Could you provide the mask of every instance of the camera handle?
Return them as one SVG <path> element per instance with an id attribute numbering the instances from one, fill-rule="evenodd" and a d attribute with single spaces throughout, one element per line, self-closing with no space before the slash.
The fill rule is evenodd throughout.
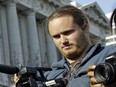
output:
<path id="1" fill-rule="evenodd" d="M 16 83 L 16 87 L 38 87 L 38 85 L 35 80 L 31 77 L 24 79 Z"/>

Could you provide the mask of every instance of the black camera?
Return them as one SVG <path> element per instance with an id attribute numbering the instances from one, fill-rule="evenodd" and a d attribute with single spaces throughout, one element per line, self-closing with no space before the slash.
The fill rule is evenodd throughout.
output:
<path id="1" fill-rule="evenodd" d="M 63 78 L 60 78 L 51 80 L 47 80 L 45 76 L 44 75 L 45 72 L 47 71 L 51 71 L 52 69 L 48 67 L 26 67 L 20 66 L 18 67 L 6 65 L 0 64 L 0 71 L 1 73 L 10 74 L 17 74 L 17 75 L 19 78 L 18 82 L 16 83 L 16 87 L 66 87 L 66 86 L 68 82 L 68 80 Z"/>
<path id="2" fill-rule="evenodd" d="M 99 64 L 97 65 L 94 71 L 95 78 L 97 81 L 98 82 L 104 84 L 110 84 L 116 82 L 116 53 L 114 53 L 106 57 L 105 63 Z"/>
<path id="3" fill-rule="evenodd" d="M 41 71 L 45 71 L 50 69 L 43 68 L 39 68 L 39 70 L 36 66 L 36 68 L 30 67 L 23 67 L 25 68 L 21 68 L 18 74 L 18 75 L 20 78 L 18 82 L 16 83 L 16 87 L 66 87 L 67 81 L 67 80 L 62 78 L 50 80 L 47 80 L 44 76 L 43 72 Z M 39 71 L 40 77 L 38 74 L 37 76 L 37 71 Z"/>
<path id="4" fill-rule="evenodd" d="M 39 81 L 31 78 L 27 78 L 29 79 L 23 80 L 21 81 L 16 84 L 16 87 L 66 87 L 67 81 L 67 80 L 62 78 L 46 81 L 48 80 L 44 81 Z"/>

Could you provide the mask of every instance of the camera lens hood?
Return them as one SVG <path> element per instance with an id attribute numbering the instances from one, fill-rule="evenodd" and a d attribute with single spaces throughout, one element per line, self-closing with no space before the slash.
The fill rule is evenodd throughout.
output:
<path id="1" fill-rule="evenodd" d="M 109 63 L 105 63 L 101 64 L 98 64 L 95 69 L 94 72 L 95 78 L 97 81 L 98 82 L 104 84 L 109 84 L 112 80 L 114 77 L 114 70 L 113 66 Z"/>

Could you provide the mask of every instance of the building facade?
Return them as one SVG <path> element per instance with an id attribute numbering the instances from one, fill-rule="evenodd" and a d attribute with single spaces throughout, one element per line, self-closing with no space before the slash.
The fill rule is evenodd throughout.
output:
<path id="1" fill-rule="evenodd" d="M 70 4 L 70 0 L 0 0 L 0 64 L 11 65 L 15 66 L 19 66 L 20 64 L 24 66 L 29 66 L 36 67 L 34 66 L 44 67 L 52 65 L 50 64 L 57 61 L 62 57 L 53 43 L 53 42 L 48 33 L 46 25 L 46 19 L 48 15 L 58 7 L 62 6 L 66 4 Z M 107 30 L 108 32 L 109 27 L 107 26 L 108 22 L 104 15 L 102 11 L 99 7 L 97 3 L 95 2 L 96 3 L 91 3 L 87 5 L 79 7 L 86 13 L 89 18 L 91 26 L 90 29 L 91 39 L 92 37 L 93 42 L 100 41 L 100 42 L 104 41 Z M 8 75 L 1 73 L 0 74 L 0 87 L 9 87 L 9 84 L 11 84 L 12 78 Z"/>
<path id="2" fill-rule="evenodd" d="M 100 42 L 104 44 L 105 46 L 105 37 L 109 34 L 111 34 L 110 25 L 109 26 L 109 21 L 105 15 L 104 13 L 96 2 L 92 2 L 94 3 L 89 3 L 80 7 L 82 8 L 80 9 L 84 10 L 85 14 L 87 14 L 88 17 L 90 21 L 90 36 L 93 41 L 94 44 L 94 40 L 96 42 Z"/>

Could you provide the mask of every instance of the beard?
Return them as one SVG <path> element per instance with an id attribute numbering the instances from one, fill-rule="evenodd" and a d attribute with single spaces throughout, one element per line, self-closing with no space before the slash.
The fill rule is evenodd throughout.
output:
<path id="1" fill-rule="evenodd" d="M 74 60 L 80 57 L 83 53 L 85 49 L 86 48 L 84 48 L 80 46 L 77 46 L 73 45 L 68 49 L 59 49 L 62 55 L 66 58 L 71 59 L 69 60 Z"/>

